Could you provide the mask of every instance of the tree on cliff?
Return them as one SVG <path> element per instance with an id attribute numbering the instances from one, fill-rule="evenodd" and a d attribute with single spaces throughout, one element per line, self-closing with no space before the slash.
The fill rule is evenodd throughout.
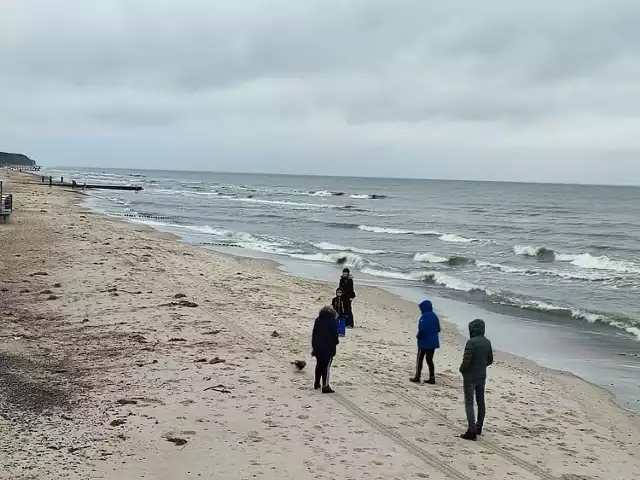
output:
<path id="1" fill-rule="evenodd" d="M 0 152 L 0 165 L 5 166 L 27 166 L 29 167 L 36 166 L 36 162 L 27 156 L 23 154 L 13 153 Z"/>

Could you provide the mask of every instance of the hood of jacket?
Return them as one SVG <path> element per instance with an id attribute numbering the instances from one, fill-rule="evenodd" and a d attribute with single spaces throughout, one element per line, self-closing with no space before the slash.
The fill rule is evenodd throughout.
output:
<path id="1" fill-rule="evenodd" d="M 481 336 L 485 334 L 485 322 L 480 319 L 476 319 L 469 323 L 469 329 L 470 337 L 472 338 L 477 336 Z"/>
<path id="2" fill-rule="evenodd" d="M 336 319 L 337 315 L 337 312 L 331 307 L 326 306 L 328 307 L 323 307 L 320 311 L 318 317 L 319 320 L 323 321 L 332 320 Z"/>
<path id="3" fill-rule="evenodd" d="M 428 300 L 425 300 L 419 304 L 419 307 L 422 314 L 433 312 L 433 309 L 432 302 Z"/>

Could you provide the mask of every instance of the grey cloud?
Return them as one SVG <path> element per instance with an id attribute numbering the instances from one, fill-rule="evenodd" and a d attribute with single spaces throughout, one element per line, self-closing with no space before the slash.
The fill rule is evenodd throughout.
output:
<path id="1" fill-rule="evenodd" d="M 39 160 L 63 158 L 65 163 L 101 162 L 110 165 L 132 165 L 132 157 L 147 168 L 144 151 L 162 168 L 172 163 L 176 151 L 190 152 L 181 168 L 246 169 L 327 174 L 326 168 L 349 168 L 352 175 L 377 165 L 369 174 L 453 176 L 462 170 L 480 177 L 490 171 L 529 179 L 527 168 L 516 167 L 531 164 L 548 179 L 577 179 L 576 162 L 585 164 L 579 175 L 619 175 L 622 181 L 640 172 L 634 153 L 640 154 L 640 143 L 635 134 L 640 113 L 640 70 L 636 60 L 640 51 L 640 3 L 628 0 L 581 0 L 522 2 L 503 0 L 444 2 L 432 0 L 331 0 L 322 2 L 309 0 L 191 0 L 180 2 L 140 0 L 67 1 L 65 11 L 55 4 L 24 0 L 7 4 L 0 19 L 0 145 L 13 150 L 37 149 Z M 82 138 L 72 149 L 63 144 L 71 133 Z"/>

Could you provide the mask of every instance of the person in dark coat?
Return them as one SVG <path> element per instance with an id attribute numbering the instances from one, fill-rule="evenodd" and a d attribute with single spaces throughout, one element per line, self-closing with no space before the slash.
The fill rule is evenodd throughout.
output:
<path id="1" fill-rule="evenodd" d="M 336 291 L 336 295 L 332 301 L 332 307 L 336 312 L 338 317 L 345 317 L 345 312 L 344 298 L 342 290 L 339 287 Z"/>
<path id="2" fill-rule="evenodd" d="M 312 336 L 312 355 L 316 357 L 316 364 L 314 389 L 320 389 L 322 386 L 322 393 L 334 393 L 330 385 L 331 364 L 336 353 L 336 348 L 339 343 L 339 339 L 337 321 L 337 312 L 332 308 L 327 306 L 322 308 L 314 324 Z"/>
<path id="3" fill-rule="evenodd" d="M 417 343 L 418 347 L 418 351 L 416 363 L 416 375 L 410 380 L 418 384 L 421 380 L 421 376 L 424 359 L 426 359 L 429 371 L 429 379 L 424 382 L 430 384 L 435 384 L 435 369 L 433 361 L 435 350 L 440 347 L 439 338 L 439 334 L 441 329 L 439 318 L 433 311 L 432 301 L 426 300 L 419 304 L 421 315 L 418 324 Z"/>
<path id="4" fill-rule="evenodd" d="M 339 283 L 339 287 L 342 292 L 343 302 L 345 310 L 344 313 L 346 320 L 346 326 L 350 328 L 354 328 L 354 317 L 352 309 L 352 303 L 356 296 L 354 289 L 354 284 L 353 279 L 348 268 L 345 268 L 342 273 Z"/>
<path id="5" fill-rule="evenodd" d="M 463 386 L 468 427 L 468 431 L 460 436 L 467 440 L 476 440 L 478 435 L 481 435 L 485 416 L 485 387 L 487 372 L 487 367 L 493 363 L 493 354 L 491 341 L 485 337 L 485 322 L 479 318 L 469 323 L 470 338 L 466 343 L 462 362 L 459 370 L 463 377 Z M 478 414 L 476 420 L 474 409 L 474 396 L 478 407 Z"/>

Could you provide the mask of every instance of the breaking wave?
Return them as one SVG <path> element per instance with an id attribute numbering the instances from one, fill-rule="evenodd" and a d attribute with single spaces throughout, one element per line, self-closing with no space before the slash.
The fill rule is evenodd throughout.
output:
<path id="1" fill-rule="evenodd" d="M 419 235 L 434 236 L 438 236 L 443 235 L 439 232 L 433 231 L 423 231 L 417 230 L 417 231 L 401 229 L 371 226 L 364 225 L 360 225 L 358 228 L 363 231 L 382 234 L 410 235 Z"/>
<path id="2" fill-rule="evenodd" d="M 414 261 L 419 262 L 425 263 L 440 264 L 446 264 L 450 266 L 459 266 L 463 265 L 472 264 L 476 262 L 472 259 L 462 256 L 443 257 L 432 253 L 419 253 L 414 256 Z"/>
<path id="3" fill-rule="evenodd" d="M 375 255 L 387 253 L 385 250 L 376 250 L 362 249 L 353 247 L 338 245 L 326 242 L 321 242 L 313 245 L 320 250 L 335 251 L 346 251 L 366 255 Z"/>
<path id="4" fill-rule="evenodd" d="M 351 193 L 350 198 L 355 199 L 374 199 L 372 200 L 381 199 L 386 199 L 389 197 L 385 195 L 373 194 L 352 194 Z"/>
<path id="5" fill-rule="evenodd" d="M 290 254 L 291 257 L 304 260 L 317 261 L 321 262 L 353 267 L 358 269 L 362 269 L 371 262 L 354 253 L 346 252 L 336 252 L 335 253 L 297 254 Z"/>
<path id="6" fill-rule="evenodd" d="M 607 255 L 598 256 L 594 256 L 588 253 L 578 254 L 563 254 L 546 247 L 540 247 L 516 245 L 513 250 L 517 255 L 533 257 L 545 261 L 550 261 L 567 262 L 579 268 L 586 269 L 612 271 L 625 274 L 640 274 L 640 264 L 631 261 L 610 259 Z"/>
<path id="7" fill-rule="evenodd" d="M 374 276 L 400 280 L 416 281 L 420 281 L 428 284 L 440 286 L 454 290 L 472 293 L 480 293 L 489 294 L 489 291 L 479 286 L 440 272 L 426 271 L 400 272 L 366 267 L 361 269 L 362 273 Z"/>

